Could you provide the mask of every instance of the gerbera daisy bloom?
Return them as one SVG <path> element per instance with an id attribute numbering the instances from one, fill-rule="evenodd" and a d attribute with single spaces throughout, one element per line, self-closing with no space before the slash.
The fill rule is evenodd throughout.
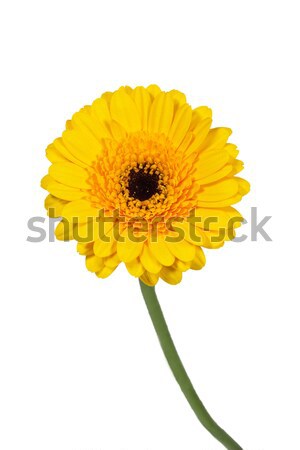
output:
<path id="1" fill-rule="evenodd" d="M 48 174 L 42 179 L 42 186 L 49 192 L 45 205 L 50 216 L 63 218 L 56 228 L 56 238 L 65 240 L 74 239 L 78 241 L 77 248 L 79 253 L 86 256 L 86 267 L 100 278 L 108 277 L 120 263 L 125 263 L 128 272 L 150 286 L 155 285 L 160 277 L 171 285 L 180 282 L 183 272 L 189 269 L 200 270 L 206 262 L 202 248 L 218 248 L 234 236 L 234 228 L 241 224 L 241 216 L 231 205 L 237 203 L 249 189 L 248 183 L 235 175 L 243 168 L 242 162 L 236 159 L 238 152 L 235 145 L 227 142 L 232 130 L 228 128 L 211 128 L 212 112 L 208 107 L 202 106 L 194 109 L 187 103 L 184 95 L 178 91 L 162 92 L 158 86 L 152 85 L 147 88 L 141 87 L 122 87 L 114 92 L 108 92 L 73 115 L 61 137 L 48 146 L 46 153 L 51 163 Z"/>
<path id="2" fill-rule="evenodd" d="M 160 278 L 171 284 L 180 282 L 183 272 L 189 269 L 199 270 L 206 264 L 202 247 L 217 248 L 223 245 L 225 240 L 234 238 L 234 228 L 242 223 L 242 217 L 231 205 L 239 201 L 249 191 L 249 183 L 235 175 L 243 168 L 242 162 L 236 159 L 238 153 L 236 146 L 227 142 L 232 130 L 226 128 L 211 128 L 212 118 L 211 110 L 205 106 L 192 109 L 183 94 L 178 91 L 162 92 L 155 84 L 145 88 L 121 87 L 118 91 L 106 93 L 78 112 L 67 122 L 65 132 L 47 148 L 47 156 L 51 163 L 48 174 L 42 179 L 42 185 L 49 193 L 45 203 L 49 216 L 62 218 L 55 231 L 58 239 L 76 239 L 79 253 L 85 255 L 87 268 L 101 278 L 109 276 L 121 262 L 125 264 L 129 273 L 139 278 L 143 296 L 161 345 L 170 367 L 185 396 L 201 423 L 229 450 L 243 450 L 211 417 L 193 387 L 179 357 L 169 332 L 153 287 Z"/>

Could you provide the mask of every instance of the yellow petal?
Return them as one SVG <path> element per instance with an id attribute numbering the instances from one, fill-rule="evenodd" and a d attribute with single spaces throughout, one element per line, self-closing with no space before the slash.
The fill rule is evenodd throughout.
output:
<path id="1" fill-rule="evenodd" d="M 68 222 L 62 219 L 56 227 L 55 231 L 55 235 L 58 240 L 67 241 L 72 240 L 73 238 L 73 225 Z"/>
<path id="2" fill-rule="evenodd" d="M 190 106 L 184 103 L 178 110 L 175 115 L 174 119 L 169 132 L 169 137 L 176 149 L 180 145 L 187 133 L 189 129 L 191 121 L 192 114 L 192 110 Z"/>
<path id="3" fill-rule="evenodd" d="M 79 189 L 70 187 L 63 184 L 57 182 L 53 180 L 47 185 L 47 189 L 49 193 L 58 198 L 65 200 L 69 200 L 69 201 L 81 199 L 85 194 L 85 192 Z"/>
<path id="4" fill-rule="evenodd" d="M 96 159 L 98 155 L 102 153 L 102 148 L 101 143 L 94 138 L 91 134 L 85 133 L 82 130 L 74 129 L 72 130 L 65 130 L 62 135 L 62 139 L 64 144 L 69 151 L 74 157 L 87 164 L 87 165 L 91 165 Z"/>
<path id="5" fill-rule="evenodd" d="M 158 85 L 152 84 L 147 87 L 147 90 L 152 97 L 153 98 L 155 98 L 161 91 L 161 89 L 157 86 Z"/>
<path id="6" fill-rule="evenodd" d="M 62 216 L 62 211 L 67 202 L 58 198 L 55 197 L 50 194 L 46 197 L 45 202 L 45 207 L 48 211 L 49 217 L 53 218 Z"/>
<path id="7" fill-rule="evenodd" d="M 86 266 L 89 271 L 94 272 L 100 271 L 104 266 L 104 259 L 97 256 L 93 255 L 91 256 L 87 256 L 86 259 Z"/>
<path id="8" fill-rule="evenodd" d="M 224 127 L 220 127 L 218 128 L 214 128 L 210 130 L 206 138 L 201 147 L 201 148 L 205 149 L 216 148 L 223 148 L 225 145 L 229 137 L 232 133 L 232 129 Z"/>
<path id="9" fill-rule="evenodd" d="M 184 222 L 180 222 L 176 223 L 176 227 L 178 230 L 182 230 L 183 234 L 182 235 L 186 241 L 193 245 L 199 245 L 201 242 L 201 238 L 197 232 L 196 231 L 196 225 L 198 225 L 198 221 L 195 225 L 195 223 L 190 223 L 187 221 L 182 221 Z M 176 244 L 175 242 L 174 245 Z M 187 262 L 189 261 L 184 261 Z"/>
<path id="10" fill-rule="evenodd" d="M 49 175 L 54 179 L 59 182 L 68 186 L 83 189 L 89 189 L 90 187 L 87 182 L 88 174 L 86 170 L 70 162 L 56 162 L 51 165 L 49 169 Z"/>
<path id="11" fill-rule="evenodd" d="M 193 119 L 192 123 L 193 127 L 197 126 L 199 122 L 200 122 L 207 119 L 212 119 L 212 111 L 209 107 L 205 106 L 201 106 L 196 108 L 193 110 Z"/>
<path id="12" fill-rule="evenodd" d="M 126 92 L 125 88 L 121 88 L 114 93 L 111 99 L 110 109 L 112 118 L 117 122 L 128 132 L 133 132 L 137 131 L 141 129 L 141 118 L 139 114 L 138 110 L 134 102 L 130 96 Z"/>
<path id="13" fill-rule="evenodd" d="M 120 261 L 120 260 L 117 253 L 114 253 L 108 257 L 104 258 L 105 267 L 106 266 L 110 268 L 115 268 L 119 265 Z"/>
<path id="14" fill-rule="evenodd" d="M 129 87 L 131 86 L 126 85 L 125 87 L 124 85 L 124 88 L 127 94 L 132 97 L 133 92 L 133 88 Z"/>
<path id="15" fill-rule="evenodd" d="M 196 247 L 200 245 L 206 248 L 215 249 L 222 247 L 224 244 L 225 239 L 226 241 L 226 236 L 221 232 L 220 234 L 220 230 L 204 230 L 203 228 L 197 227 L 196 226 L 195 233 L 195 234 L 197 238 L 197 242 L 194 242 L 195 240 L 194 236 L 191 236 L 190 241 L 191 243 L 196 245 Z M 187 234 L 186 239 L 188 239 L 188 235 Z"/>
<path id="16" fill-rule="evenodd" d="M 88 165 L 79 159 L 74 156 L 67 148 L 63 142 L 62 138 L 58 138 L 53 141 L 50 148 L 49 146 L 47 150 L 46 149 L 46 154 L 48 158 L 51 162 L 58 162 L 54 160 L 58 158 L 55 156 L 59 154 L 67 160 L 81 167 L 86 168 Z M 53 147 L 53 151 L 52 153 L 52 149 Z"/>
<path id="17" fill-rule="evenodd" d="M 195 270 L 199 270 L 203 268 L 206 262 L 205 254 L 204 253 L 201 247 L 197 247 L 196 250 L 195 256 L 191 264 L 191 269 Z"/>
<path id="18" fill-rule="evenodd" d="M 180 106 L 186 104 L 186 95 L 179 91 L 174 89 L 174 90 L 169 91 L 169 92 L 176 103 Z"/>
<path id="19" fill-rule="evenodd" d="M 175 285 L 179 283 L 182 279 L 182 272 L 173 268 L 174 267 L 162 267 L 164 268 L 160 271 L 159 276 L 166 282 L 172 285 Z"/>
<path id="20" fill-rule="evenodd" d="M 157 274 L 153 274 L 149 272 L 145 271 L 141 277 L 140 275 L 140 278 L 143 282 L 144 283 L 149 286 L 154 286 L 157 282 L 159 277 Z"/>
<path id="21" fill-rule="evenodd" d="M 234 160 L 232 163 L 232 170 L 231 175 L 234 175 L 238 173 L 243 170 L 244 166 L 244 163 L 242 161 L 238 160 Z"/>
<path id="22" fill-rule="evenodd" d="M 192 132 L 188 131 L 183 140 L 178 148 L 178 153 L 183 153 L 188 152 L 188 154 L 190 153 L 189 150 L 189 148 L 192 144 L 195 138 L 194 134 Z"/>
<path id="23" fill-rule="evenodd" d="M 79 112 L 75 113 L 72 118 L 72 124 L 74 128 L 77 128 L 83 132 L 90 134 L 92 134 L 100 143 L 103 138 L 110 138 L 111 136 L 107 127 L 104 121 L 99 119 L 94 110 L 91 106 L 86 107 L 82 108 Z"/>
<path id="24" fill-rule="evenodd" d="M 97 256 L 102 257 L 102 258 L 107 257 L 114 253 L 115 253 L 116 244 L 114 241 L 106 242 L 102 241 L 104 240 L 97 240 L 95 241 L 94 246 L 94 252 Z"/>
<path id="25" fill-rule="evenodd" d="M 149 241 L 149 249 L 150 251 L 158 261 L 160 263 L 165 266 L 170 266 L 174 263 L 175 259 L 174 255 L 171 253 L 163 239 L 159 235 L 158 238 L 157 243 L 152 240 Z"/>
<path id="26" fill-rule="evenodd" d="M 117 267 L 111 268 L 113 267 L 104 266 L 101 270 L 96 273 L 97 277 L 102 278 L 106 278 L 112 274 L 112 273 L 116 268 Z"/>
<path id="27" fill-rule="evenodd" d="M 199 198 L 202 203 L 206 201 L 209 202 L 221 201 L 228 198 L 233 196 L 238 193 L 239 185 L 236 179 L 232 178 L 232 179 L 223 180 L 203 187 L 203 191 L 200 193 Z"/>
<path id="28" fill-rule="evenodd" d="M 234 166 L 230 165 L 227 164 L 219 170 L 211 174 L 212 175 L 205 176 L 202 178 L 197 179 L 200 185 L 209 184 L 218 181 L 232 173 L 233 167 Z"/>
<path id="29" fill-rule="evenodd" d="M 147 130 L 148 126 L 148 120 L 151 103 L 151 98 L 149 92 L 143 87 L 138 87 L 134 89 L 133 93 L 133 97 L 141 118 L 141 129 L 143 130 Z"/>
<path id="30" fill-rule="evenodd" d="M 238 156 L 239 152 L 237 149 L 237 146 L 233 144 L 228 143 L 225 145 L 225 149 L 229 154 L 232 158 L 236 158 Z"/>
<path id="31" fill-rule="evenodd" d="M 113 120 L 113 121 L 110 122 L 110 127 L 111 133 L 113 137 L 116 141 L 120 141 L 124 139 L 125 138 L 127 134 L 124 128 L 117 122 Z"/>
<path id="32" fill-rule="evenodd" d="M 99 210 L 95 208 L 92 207 L 88 201 L 84 200 L 79 200 L 75 201 L 72 201 L 67 204 L 66 205 L 63 210 L 63 216 L 67 219 L 71 221 L 76 217 L 76 221 L 81 222 L 87 222 L 89 217 L 90 218 L 95 218 L 99 216 Z"/>
<path id="33" fill-rule="evenodd" d="M 239 212 L 235 208 L 229 207 L 222 208 L 195 208 L 195 215 L 197 218 L 201 218 L 201 222 L 196 222 L 197 227 L 203 228 L 211 230 L 218 230 L 222 228 L 226 229 L 240 226 L 243 220 L 243 218 Z"/>
<path id="34" fill-rule="evenodd" d="M 149 250 L 148 246 L 145 244 L 143 247 L 142 254 L 141 252 L 140 258 L 141 262 L 146 270 L 152 273 L 157 273 L 161 270 L 162 266 L 157 260 L 154 256 Z"/>
<path id="35" fill-rule="evenodd" d="M 199 151 L 199 149 L 203 147 L 210 129 L 211 123 L 211 119 L 207 118 L 200 122 L 199 125 L 194 128 L 192 133 L 193 139 L 189 145 L 188 146 L 186 152 L 186 156 L 188 156 L 194 153 L 195 152 Z"/>
<path id="36" fill-rule="evenodd" d="M 121 233 L 121 239 L 123 238 L 125 240 L 119 240 L 117 244 L 117 252 L 120 259 L 122 261 L 126 263 L 131 261 L 137 258 L 141 254 L 144 244 L 144 242 L 137 242 L 132 240 L 127 236 L 125 231 L 125 233 Z"/>
<path id="37" fill-rule="evenodd" d="M 236 177 L 233 179 L 237 180 L 239 187 L 239 193 L 242 195 L 246 195 L 250 190 L 250 183 L 242 178 Z"/>
<path id="38" fill-rule="evenodd" d="M 191 268 L 191 261 L 187 262 L 184 262 L 180 260 L 176 259 L 174 264 L 173 264 L 172 268 L 181 271 L 179 272 L 184 272 Z"/>
<path id="39" fill-rule="evenodd" d="M 108 91 L 104 92 L 101 96 L 101 99 L 103 99 L 108 103 L 106 104 L 110 105 L 112 94 L 113 96 L 113 92 Z"/>
<path id="40" fill-rule="evenodd" d="M 200 207 L 219 208 L 222 207 L 226 207 L 234 204 L 239 202 L 242 198 L 242 194 L 238 193 L 234 195 L 234 196 L 222 199 L 223 200 L 210 201 L 206 200 L 204 201 L 200 201 L 202 200 L 197 201 L 197 205 Z"/>
<path id="41" fill-rule="evenodd" d="M 90 256 L 94 254 L 93 249 L 93 242 L 89 242 L 91 243 L 77 243 L 77 252 L 81 255 L 83 255 Z"/>
<path id="42" fill-rule="evenodd" d="M 41 187 L 46 190 L 48 190 L 49 183 L 50 184 L 54 182 L 53 178 L 48 175 L 45 175 L 41 180 Z"/>
<path id="43" fill-rule="evenodd" d="M 197 180 L 204 178 L 216 172 L 226 165 L 229 159 L 228 153 L 222 149 L 217 149 L 213 148 L 213 149 L 204 151 L 199 154 L 196 161 L 195 168 L 195 176 Z"/>
<path id="44" fill-rule="evenodd" d="M 107 221 L 103 222 L 104 218 L 103 221 L 100 216 L 99 225 L 99 237 L 100 239 L 104 237 L 104 240 L 106 240 L 105 237 L 110 237 L 110 236 L 114 239 L 115 239 L 114 234 L 114 227 L 115 223 L 110 221 Z M 116 236 L 118 236 L 117 234 L 116 232 Z"/>
<path id="45" fill-rule="evenodd" d="M 131 261 L 126 263 L 126 267 L 128 271 L 131 275 L 135 277 L 139 277 L 143 274 L 145 270 L 142 264 L 139 259 L 140 258 L 136 258 Z"/>
<path id="46" fill-rule="evenodd" d="M 195 255 L 195 246 L 191 244 L 185 240 L 182 240 L 178 242 L 168 242 L 166 239 L 166 244 L 171 253 L 177 258 L 185 262 L 192 261 Z"/>
<path id="47" fill-rule="evenodd" d="M 92 103 L 91 108 L 93 114 L 97 119 L 100 125 L 101 129 L 101 133 L 105 134 L 108 138 L 110 135 L 108 125 L 109 124 L 111 120 L 111 116 L 108 103 L 104 96 L 101 96 L 103 97 L 97 99 Z"/>
<path id="48" fill-rule="evenodd" d="M 173 119 L 174 109 L 174 104 L 171 95 L 167 93 L 161 92 L 156 96 L 154 101 L 151 107 L 149 118 L 148 127 L 148 131 L 152 133 L 163 133 L 167 136 Z"/>
<path id="49" fill-rule="evenodd" d="M 116 246 L 117 243 L 113 235 L 113 227 L 110 232 L 106 235 L 106 239 L 100 238 L 102 239 L 97 239 L 94 244 L 94 252 L 97 256 L 102 257 L 106 257 L 110 256 L 116 252 Z"/>
<path id="50" fill-rule="evenodd" d="M 89 217 L 86 221 L 82 222 L 79 222 L 75 232 L 74 233 L 74 239 L 75 239 L 80 243 L 90 243 L 100 238 L 101 236 L 100 229 L 100 225 L 96 218 Z M 86 219 L 81 219 L 84 220 Z"/>
<path id="51" fill-rule="evenodd" d="M 49 145 L 46 150 L 46 156 L 50 162 L 54 163 L 55 162 L 67 161 L 66 157 L 57 149 L 53 143 Z"/>

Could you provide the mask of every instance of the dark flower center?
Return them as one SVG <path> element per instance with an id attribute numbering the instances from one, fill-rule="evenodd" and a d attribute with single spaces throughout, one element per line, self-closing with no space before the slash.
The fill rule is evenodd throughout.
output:
<path id="1" fill-rule="evenodd" d="M 128 185 L 129 195 L 135 199 L 142 201 L 146 200 L 150 198 L 155 194 L 160 192 L 159 185 L 159 174 L 158 174 L 152 170 L 148 172 L 144 167 L 137 169 L 131 169 L 129 173 L 128 181 Z"/>

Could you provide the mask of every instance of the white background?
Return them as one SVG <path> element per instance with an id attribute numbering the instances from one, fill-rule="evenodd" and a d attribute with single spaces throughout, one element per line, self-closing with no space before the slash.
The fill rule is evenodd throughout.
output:
<path id="1" fill-rule="evenodd" d="M 107 90 L 113 90 L 124 84 L 135 86 L 156 83 L 166 90 L 176 88 L 186 93 L 191 106 L 208 105 L 214 109 L 214 126 L 228 126 L 233 129 L 232 142 L 237 143 L 246 167 L 242 175 L 251 181 L 252 191 L 238 207 L 249 220 L 251 206 L 257 206 L 259 219 L 266 215 L 273 216 L 265 228 L 274 242 L 266 242 L 258 236 L 258 242 L 229 243 L 221 250 L 207 252 L 207 265 L 201 272 L 187 272 L 181 284 L 175 288 L 160 281 L 157 291 L 175 342 L 197 391 L 214 418 L 247 450 L 296 450 L 300 449 L 299 426 L 299 245 L 299 27 L 296 1 L 130 1 L 6 1 L 1 8 L 1 176 L 1 231 L 0 388 L 0 450 L 221 450 L 222 446 L 200 426 L 172 377 L 163 356 L 141 297 L 137 281 L 120 268 L 103 282 L 85 270 L 84 259 L 76 254 L 74 243 L 27 243 L 27 219 L 44 214 L 43 203 L 45 193 L 38 184 L 48 167 L 43 150 L 63 130 L 65 122 L 74 112 Z M 246 224 L 243 233 L 251 231 Z"/>

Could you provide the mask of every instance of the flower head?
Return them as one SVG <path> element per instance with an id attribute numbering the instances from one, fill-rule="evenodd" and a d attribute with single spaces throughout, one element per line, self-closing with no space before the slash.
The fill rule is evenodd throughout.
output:
<path id="1" fill-rule="evenodd" d="M 129 273 L 149 285 L 155 285 L 160 277 L 172 285 L 180 282 L 183 272 L 189 269 L 201 269 L 206 262 L 202 247 L 217 248 L 234 237 L 234 228 L 241 224 L 242 217 L 231 205 L 238 202 L 249 189 L 249 183 L 235 175 L 243 169 L 243 163 L 236 159 L 238 152 L 235 145 L 226 142 L 232 131 L 227 128 L 211 128 L 212 119 L 211 110 L 205 106 L 192 109 L 183 94 L 177 91 L 164 92 L 154 85 L 147 88 L 139 87 L 132 89 L 124 86 L 112 93 L 106 93 L 73 115 L 61 137 L 47 147 L 47 156 L 51 163 L 48 174 L 42 179 L 42 185 L 49 193 L 44 204 L 50 216 L 63 218 L 56 228 L 56 238 L 65 240 L 74 239 L 78 241 L 77 248 L 79 253 L 86 256 L 86 267 L 100 278 L 109 276 L 121 262 L 125 264 Z"/>

